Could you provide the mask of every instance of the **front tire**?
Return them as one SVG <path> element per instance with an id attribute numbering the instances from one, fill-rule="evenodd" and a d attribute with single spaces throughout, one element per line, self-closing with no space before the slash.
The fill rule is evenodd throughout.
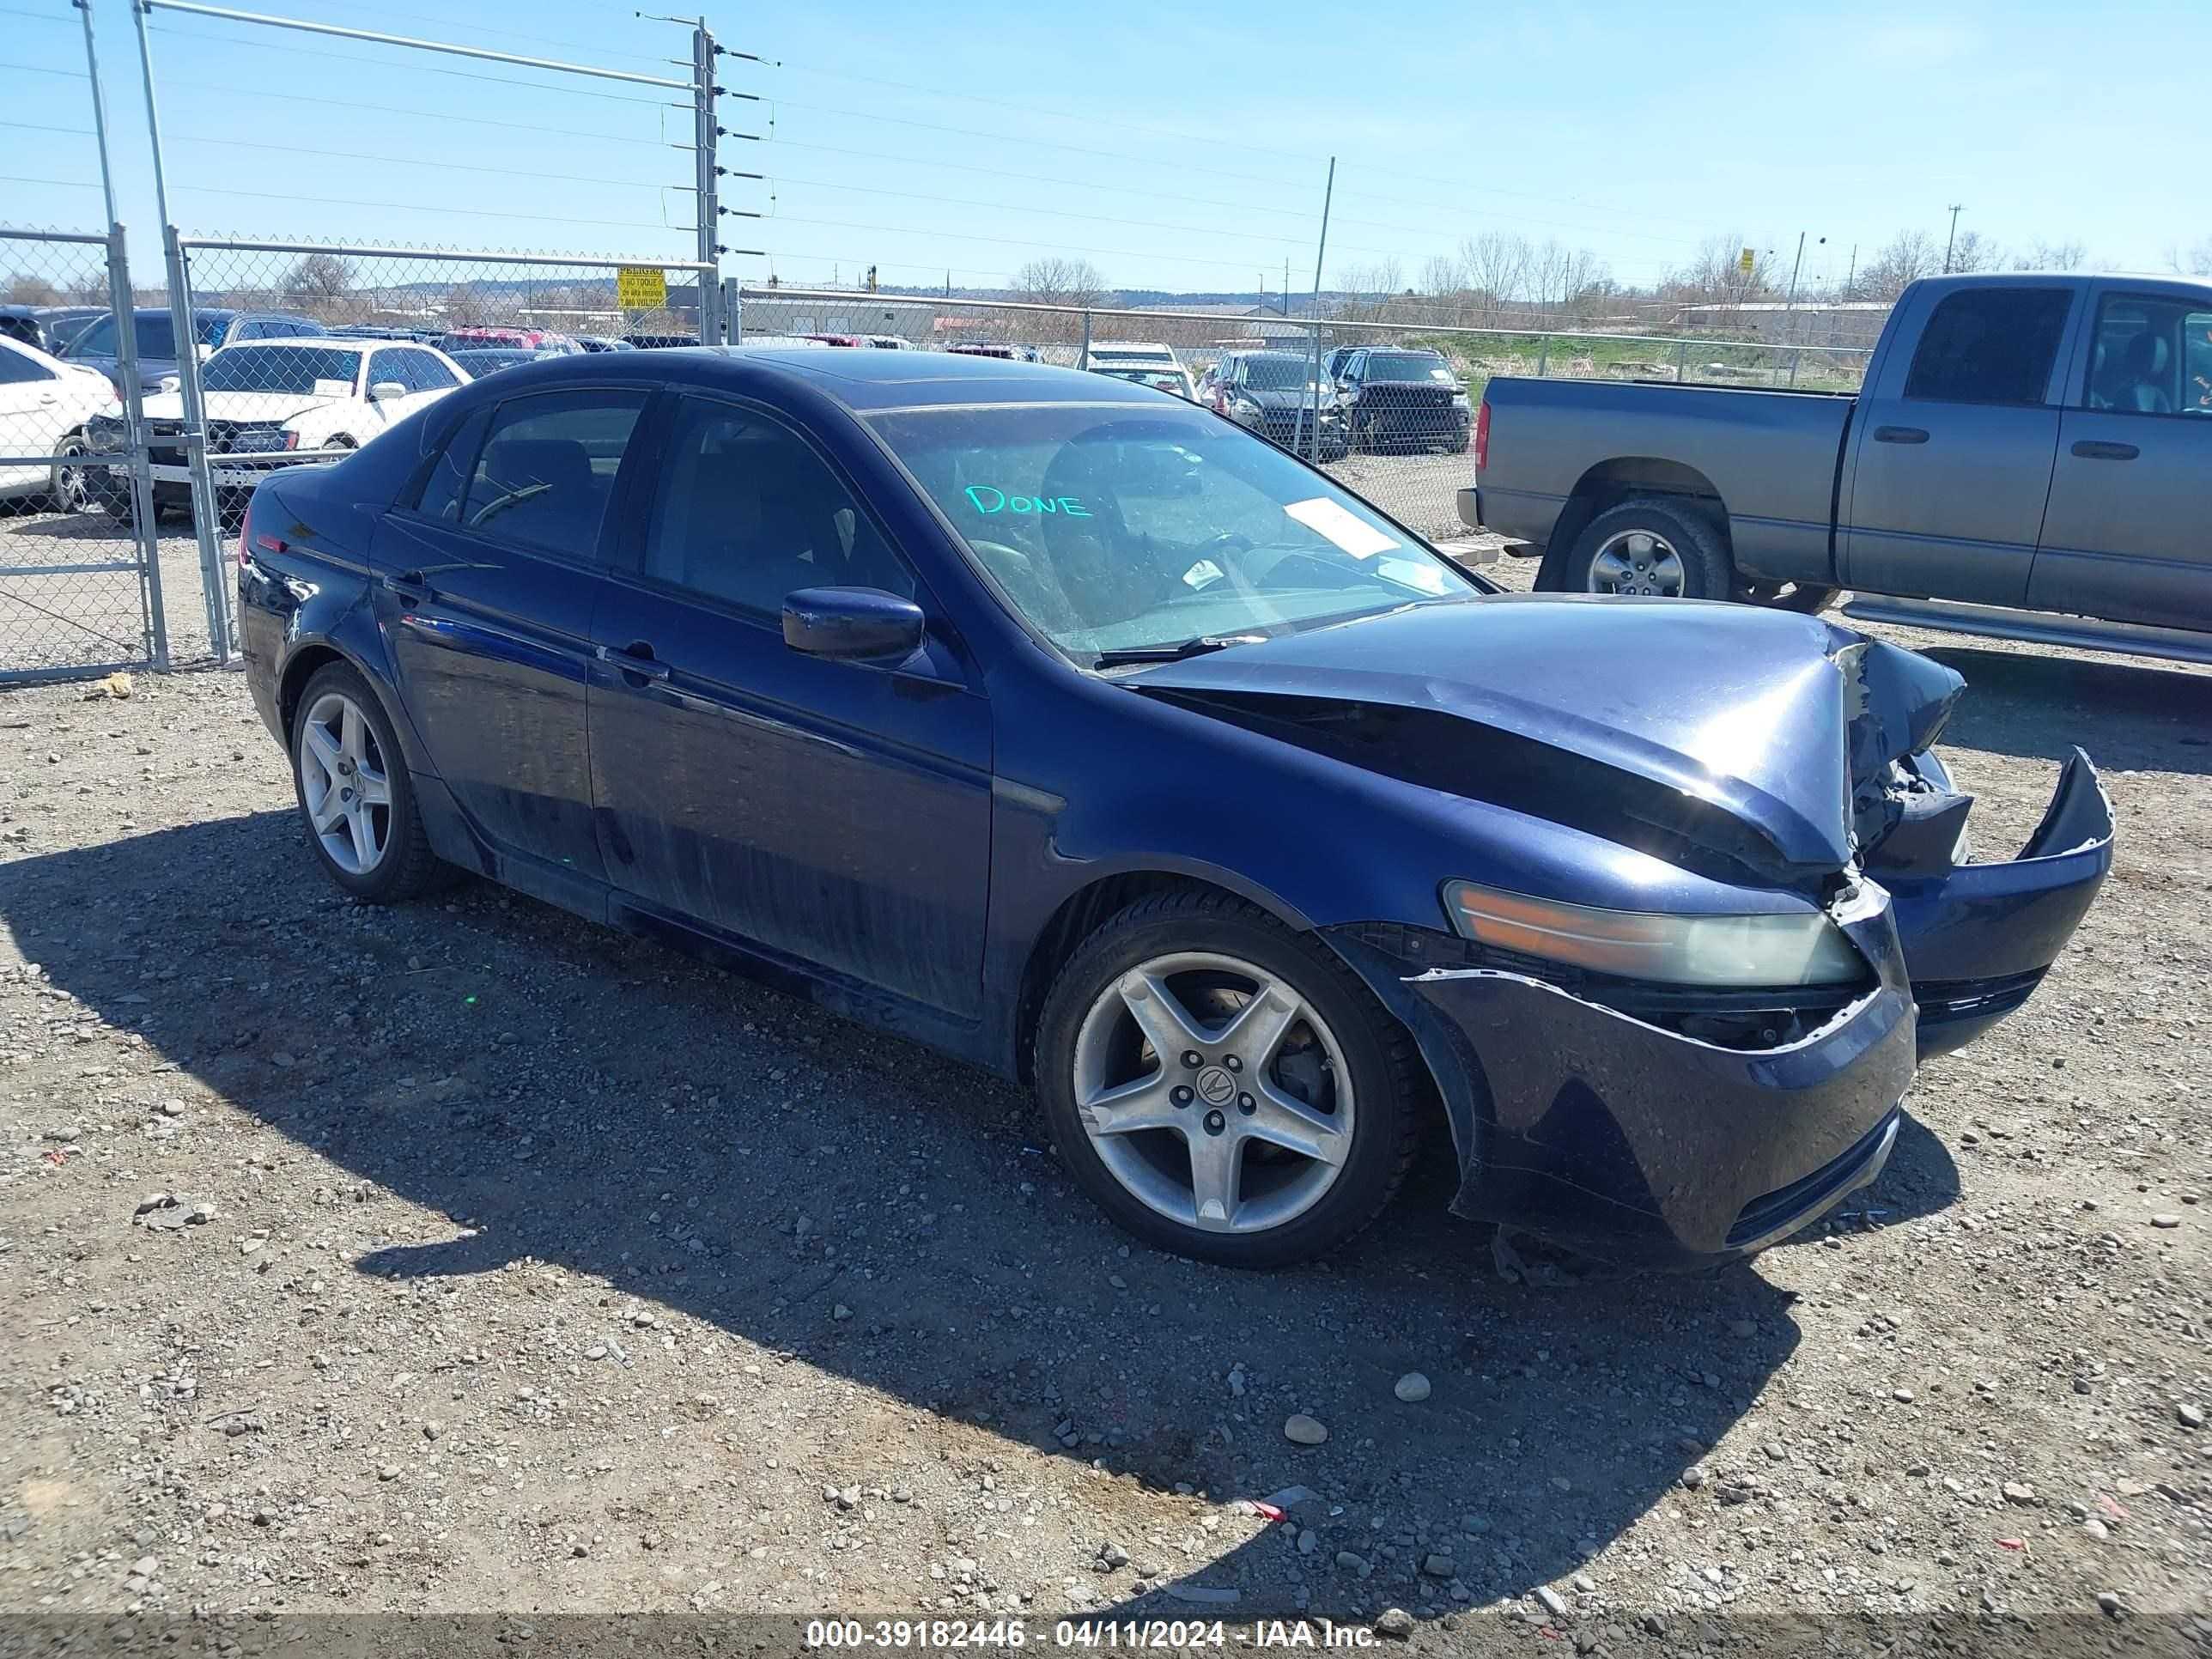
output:
<path id="1" fill-rule="evenodd" d="M 1667 497 L 1634 498 L 1597 515 L 1568 549 L 1555 548 L 1547 553 L 1535 586 L 1546 591 L 1726 600 L 1736 595 L 1732 562 L 1717 529 L 1705 515 Z"/>
<path id="2" fill-rule="evenodd" d="M 1265 1269 L 1310 1260 L 1340 1247 L 1378 1217 L 1401 1183 L 1415 1149 L 1424 1096 L 1413 1042 L 1352 971 L 1320 945 L 1229 895 L 1186 889 L 1139 900 L 1080 945 L 1055 981 L 1041 1013 L 1036 1050 L 1038 1094 L 1051 1135 L 1076 1182 L 1124 1229 L 1166 1252 L 1223 1266 Z"/>
<path id="3" fill-rule="evenodd" d="M 416 896 L 434 884 L 443 870 L 429 848 L 400 745 L 380 702 L 362 675 L 348 664 L 332 662 L 313 674 L 300 697 L 290 737 L 296 799 L 311 848 L 325 873 L 342 890 L 367 903 L 393 903 Z"/>
<path id="4" fill-rule="evenodd" d="M 93 502 L 91 469 L 82 465 L 65 465 L 65 461 L 80 460 L 92 453 L 84 432 L 81 429 L 68 433 L 56 446 L 51 472 L 50 494 L 54 511 L 72 514 L 85 512 Z"/>

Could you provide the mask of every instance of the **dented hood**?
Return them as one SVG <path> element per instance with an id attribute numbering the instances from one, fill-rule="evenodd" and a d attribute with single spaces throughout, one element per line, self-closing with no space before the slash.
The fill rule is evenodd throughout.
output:
<path id="1" fill-rule="evenodd" d="M 1853 858 L 1853 799 L 1898 757 L 1931 744 L 1965 682 L 1932 660 L 1811 617 L 1741 605 L 1528 593 L 1410 609 L 1148 667 L 1131 678 L 1140 690 L 1265 720 L 1271 702 L 1305 714 L 1330 704 L 1431 711 L 1490 728 L 1603 769 L 1571 775 L 1587 780 L 1608 771 L 1686 799 L 1685 812 L 1724 814 L 1747 832 L 1760 864 L 1796 873 L 1835 872 Z M 1471 776 L 1463 793 L 1485 795 L 1485 780 Z"/>

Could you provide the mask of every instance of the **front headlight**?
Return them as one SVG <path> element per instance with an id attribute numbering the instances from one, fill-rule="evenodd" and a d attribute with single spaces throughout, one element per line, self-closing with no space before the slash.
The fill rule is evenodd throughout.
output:
<path id="1" fill-rule="evenodd" d="M 1451 399 L 1452 407 L 1457 410 L 1464 410 L 1470 408 L 1469 396 L 1463 392 L 1454 395 Z"/>
<path id="2" fill-rule="evenodd" d="M 180 383 L 179 375 L 161 375 L 154 384 L 152 390 L 157 396 L 176 392 L 179 390 Z"/>
<path id="3" fill-rule="evenodd" d="M 1866 976 L 1868 967 L 1838 926 L 1821 912 L 1698 915 L 1620 911 L 1539 899 L 1457 881 L 1446 884 L 1443 897 L 1452 923 L 1464 937 L 1494 947 L 1619 977 L 1657 983 L 1747 989 L 1852 983 Z"/>
<path id="4" fill-rule="evenodd" d="M 1231 413 L 1238 418 L 1248 419 L 1259 417 L 1261 412 L 1260 406 L 1254 401 L 1248 398 L 1239 398 L 1232 399 L 1231 405 Z"/>

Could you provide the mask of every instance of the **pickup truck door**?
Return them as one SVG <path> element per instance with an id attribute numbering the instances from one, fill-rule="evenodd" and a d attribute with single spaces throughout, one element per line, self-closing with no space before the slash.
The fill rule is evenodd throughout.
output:
<path id="1" fill-rule="evenodd" d="M 1869 592 L 2004 605 L 2025 604 L 2057 448 L 2066 351 L 2080 309 L 2078 281 L 2023 278 L 2018 285 L 1958 287 L 1931 282 L 1913 291 L 1893 323 L 1898 342 L 1917 341 L 1911 351 L 1891 350 L 1856 407 L 1849 472 L 1838 503 L 1840 571 L 1847 586 Z"/>
<path id="2" fill-rule="evenodd" d="M 2202 629 L 2212 627 L 2212 297 L 2138 283 L 2099 283 L 2091 295 L 2095 317 L 2074 354 L 2067 408 L 2062 413 L 2051 497 L 2029 584 L 2028 602 L 2037 608 L 2125 622 Z"/>

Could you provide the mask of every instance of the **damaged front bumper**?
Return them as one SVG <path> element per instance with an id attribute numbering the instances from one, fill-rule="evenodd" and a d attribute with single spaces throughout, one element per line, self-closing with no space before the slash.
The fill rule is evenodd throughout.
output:
<path id="1" fill-rule="evenodd" d="M 1838 921 L 1873 968 L 1872 981 L 1822 1004 L 1805 996 L 1802 1019 L 1726 1017 L 1723 997 L 1689 1014 L 1666 1003 L 1480 961 L 1453 934 L 1402 926 L 1355 925 L 1323 930 L 1323 936 L 1414 1034 L 1451 1120 L 1462 1175 L 1453 1212 L 1522 1229 L 1589 1255 L 1650 1267 L 1692 1267 L 1751 1253 L 1801 1230 L 1880 1176 L 1899 1131 L 1902 1100 L 1922 1055 L 1955 1047 L 2023 1002 L 2083 916 L 2112 862 L 2112 812 L 2088 761 L 2077 751 L 2039 830 L 2016 861 L 1953 866 L 1964 813 L 1946 805 L 1941 848 L 1869 881 Z M 1938 763 L 1920 757 L 1931 793 L 1956 799 Z"/>

